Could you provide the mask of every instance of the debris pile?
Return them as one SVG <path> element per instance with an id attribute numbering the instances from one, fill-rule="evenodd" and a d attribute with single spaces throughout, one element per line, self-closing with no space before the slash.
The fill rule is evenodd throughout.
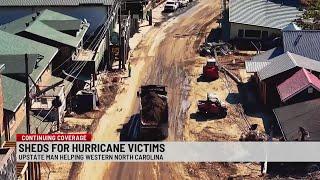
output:
<path id="1" fill-rule="evenodd" d="M 257 128 L 257 124 L 252 124 L 254 125 L 250 125 L 252 126 L 250 127 L 248 132 L 242 133 L 242 134 L 239 140 L 242 141 L 266 141 L 267 139 L 267 137 L 263 134 L 259 132 Z"/>
<path id="2" fill-rule="evenodd" d="M 228 55 L 233 54 L 233 51 L 231 49 L 231 45 L 227 43 L 223 42 L 206 42 L 201 45 L 200 46 L 198 51 L 201 56 L 215 56 L 215 52 L 218 55 L 224 56 Z"/>
<path id="3" fill-rule="evenodd" d="M 165 99 L 160 97 L 159 95 L 154 92 L 148 92 L 143 96 L 141 101 L 142 105 L 142 110 L 143 118 L 146 123 L 150 123 L 155 122 L 157 123 L 161 121 L 161 119 L 164 119 L 164 112 L 166 108 L 166 101 Z"/>

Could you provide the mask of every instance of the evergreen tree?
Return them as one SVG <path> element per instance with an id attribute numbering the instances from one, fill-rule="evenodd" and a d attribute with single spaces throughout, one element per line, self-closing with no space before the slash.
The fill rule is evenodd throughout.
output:
<path id="1" fill-rule="evenodd" d="M 306 10 L 302 16 L 300 20 L 297 21 L 298 25 L 304 29 L 319 30 L 320 30 L 320 1 L 318 0 L 300 0 L 302 5 L 306 6 Z"/>

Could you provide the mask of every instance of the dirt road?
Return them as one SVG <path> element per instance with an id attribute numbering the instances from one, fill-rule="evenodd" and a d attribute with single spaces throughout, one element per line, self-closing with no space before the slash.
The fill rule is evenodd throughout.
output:
<path id="1" fill-rule="evenodd" d="M 133 62 L 138 64 L 145 61 L 145 67 L 141 76 L 141 84 L 162 84 L 168 87 L 170 125 L 168 141 L 176 141 L 183 140 L 183 133 L 185 113 L 189 105 L 187 99 L 190 88 L 187 73 L 192 67 L 197 57 L 196 50 L 201 42 L 216 20 L 220 8 L 218 0 L 201 0 L 197 5 L 178 17 L 172 18 L 168 21 L 164 18 L 157 22 L 158 26 L 151 30 L 147 36 L 134 53 L 133 58 Z M 112 163 L 106 171 L 103 179 L 183 179 L 187 178 L 181 164 L 175 163 Z"/>

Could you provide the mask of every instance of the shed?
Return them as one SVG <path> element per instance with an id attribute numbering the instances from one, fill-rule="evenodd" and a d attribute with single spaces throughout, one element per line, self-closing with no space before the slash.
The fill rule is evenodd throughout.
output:
<path id="1" fill-rule="evenodd" d="M 263 102 L 266 106 L 267 104 L 274 107 L 279 105 L 280 101 L 279 95 L 277 90 L 277 86 L 282 83 L 289 78 L 298 71 L 303 68 L 308 70 L 312 70 L 315 75 L 319 75 L 320 71 L 320 62 L 312 59 L 295 54 L 293 53 L 287 52 L 274 58 L 270 59 L 270 63 L 268 64 L 256 73 L 256 76 L 259 88 L 260 96 Z"/>
<path id="2" fill-rule="evenodd" d="M 319 61 L 320 61 L 320 31 L 318 30 L 303 30 L 299 31 L 283 31 L 283 43 L 284 51 L 287 51 L 303 56 Z"/>
<path id="3" fill-rule="evenodd" d="M 295 104 L 274 109 L 273 111 L 275 115 L 279 125 L 284 138 L 288 141 L 294 141 L 300 139 L 301 135 L 300 128 L 302 128 L 310 135 L 306 137 L 306 141 L 320 141 L 320 110 L 319 112 L 320 106 L 320 99 L 314 99 L 316 100 L 307 101 Z"/>
<path id="4" fill-rule="evenodd" d="M 98 30 L 103 24 L 111 7 L 115 4 L 116 0 L 8 0 L 0 1 L 0 24 L 5 24 L 21 17 L 47 9 L 81 19 L 86 19 L 91 25 L 88 31 L 91 34 Z"/>
<path id="5" fill-rule="evenodd" d="M 318 98 L 320 98 L 320 79 L 318 78 L 310 72 L 303 68 L 297 72 L 292 76 L 276 87 L 280 96 L 281 101 L 284 103 L 289 104 L 296 103 L 313 99 Z"/>
<path id="6" fill-rule="evenodd" d="M 75 18 L 56 12 L 49 10 L 43 10 L 43 11 L 28 15 L 21 18 L 0 26 L 0 30 L 5 31 L 12 34 L 16 34 L 22 36 L 47 44 L 55 46 L 53 44 L 48 41 L 53 41 L 56 43 L 65 45 L 76 48 L 80 45 L 85 34 L 89 27 L 89 24 L 83 22 L 79 19 Z"/>

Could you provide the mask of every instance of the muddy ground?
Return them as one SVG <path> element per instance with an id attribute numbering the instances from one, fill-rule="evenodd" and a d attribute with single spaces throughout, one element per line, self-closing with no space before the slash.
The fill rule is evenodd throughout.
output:
<path id="1" fill-rule="evenodd" d="M 123 79 L 116 96 L 109 107 L 102 111 L 102 116 L 96 124 L 93 134 L 93 141 L 119 141 L 121 131 L 132 116 L 138 112 L 138 100 L 135 94 L 140 86 L 146 84 L 162 84 L 167 86 L 169 101 L 169 136 L 167 141 L 237 141 L 246 126 L 246 122 L 241 119 L 236 107 L 239 100 L 238 88 L 231 80 L 220 74 L 221 78 L 211 83 L 198 81 L 202 67 L 206 63 L 206 58 L 200 57 L 197 52 L 199 46 L 213 29 L 218 27 L 217 21 L 220 13 L 220 0 L 202 0 L 194 2 L 192 6 L 173 14 L 162 14 L 163 4 L 153 11 L 154 15 L 155 25 L 149 32 L 142 36 L 142 40 L 133 52 L 130 58 L 132 65 L 132 77 Z M 226 179 L 230 178 L 249 179 L 260 179 L 260 165 L 253 163 L 128 163 L 116 163 L 88 162 L 78 166 L 76 171 L 69 175 L 58 175 L 69 168 L 70 164 L 60 164 L 54 170 L 56 174 L 53 179 L 84 179 L 119 179 L 123 180 L 132 179 Z M 226 101 L 229 111 L 227 117 L 222 119 L 204 119 L 196 115 L 197 109 L 196 104 L 197 100 L 206 98 L 207 91 L 217 93 L 221 100 Z M 236 68 L 243 69 L 243 59 L 233 56 L 222 60 L 234 73 L 241 77 L 241 72 Z M 264 128 L 261 119 L 248 117 L 250 122 L 258 124 L 262 132 Z M 226 87 L 227 78 L 229 86 L 232 92 L 228 91 Z"/>

